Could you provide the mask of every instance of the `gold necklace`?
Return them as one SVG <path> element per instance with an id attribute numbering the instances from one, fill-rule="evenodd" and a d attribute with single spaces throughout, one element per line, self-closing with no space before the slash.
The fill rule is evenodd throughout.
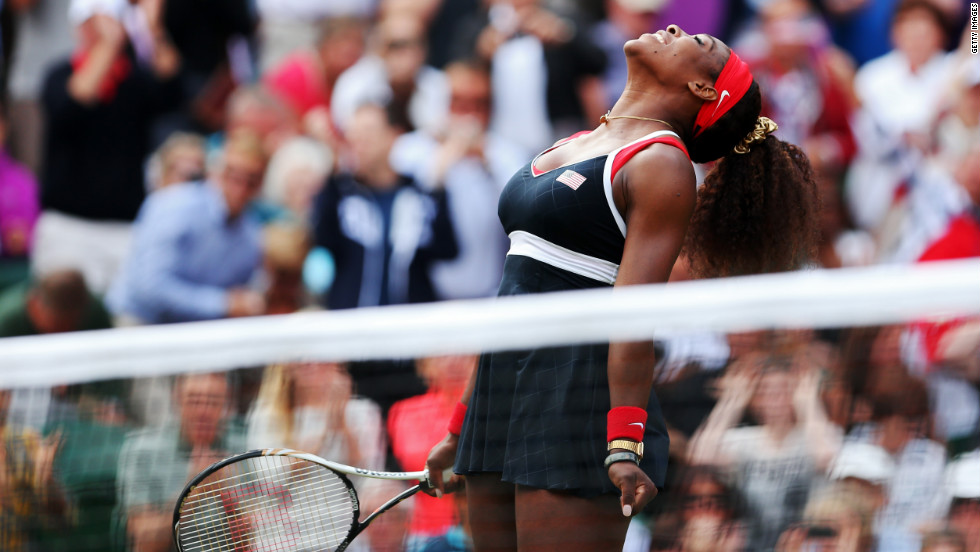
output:
<path id="1" fill-rule="evenodd" d="M 600 124 L 604 124 L 613 119 L 629 119 L 649 121 L 662 123 L 668 127 L 673 131 L 673 126 L 669 123 L 665 121 L 660 119 L 637 116 L 611 116 L 609 110 L 608 112 L 600 117 Z"/>

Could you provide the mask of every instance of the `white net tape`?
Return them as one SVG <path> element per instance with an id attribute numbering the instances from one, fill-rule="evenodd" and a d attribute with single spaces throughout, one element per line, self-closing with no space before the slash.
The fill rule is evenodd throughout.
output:
<path id="1" fill-rule="evenodd" d="M 809 271 L 759 276 L 481 300 L 277 316 L 7 339 L 0 346 L 0 388 L 228 369 L 296 359 L 338 360 L 410 358 L 428 355 L 516 349 L 581 342 L 651 338 L 660 330 L 704 329 L 728 332 L 770 328 L 859 326 L 935 317 L 980 315 L 980 260 L 827 271 Z"/>

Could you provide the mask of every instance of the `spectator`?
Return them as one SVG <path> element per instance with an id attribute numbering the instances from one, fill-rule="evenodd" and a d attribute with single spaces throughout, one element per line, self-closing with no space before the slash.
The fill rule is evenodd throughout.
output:
<path id="1" fill-rule="evenodd" d="M 412 175 L 426 190 L 445 190 L 459 252 L 455 259 L 434 262 L 430 272 L 437 296 L 441 299 L 458 299 L 494 296 L 501 278 L 503 261 L 510 243 L 501 228 L 497 212 L 498 195 L 513 173 L 521 167 L 527 155 L 488 129 L 491 116 L 490 77 L 486 68 L 477 62 L 452 62 L 445 70 L 450 86 L 449 115 L 444 129 L 437 134 L 420 130 L 401 136 L 394 145 L 392 159 L 399 172 Z"/>
<path id="2" fill-rule="evenodd" d="M 49 442 L 57 441 L 58 445 L 54 459 L 54 480 L 50 483 L 62 493 L 69 506 L 69 516 L 65 523 L 53 525 L 39 533 L 35 550 L 70 550 L 74 552 L 104 552 L 118 549 L 116 534 L 114 536 L 116 496 L 116 463 L 127 432 L 131 427 L 122 409 L 120 382 L 100 382 L 69 386 L 66 393 L 54 396 L 44 434 Z"/>
<path id="3" fill-rule="evenodd" d="M 275 365 L 265 368 L 257 399 L 253 404 L 247 419 L 247 445 L 249 449 L 283 447 L 313 453 L 329 460 L 372 470 L 383 470 L 385 442 L 381 413 L 377 405 L 368 399 L 354 395 L 351 377 L 345 366 L 336 363 L 302 362 L 286 365 Z M 373 480 L 365 478 L 352 478 L 358 490 L 362 511 L 372 511 L 381 505 L 371 491 Z M 297 550 L 319 550 L 323 545 L 315 528 L 299 526 L 297 542 L 293 543 Z M 358 538 L 349 549 L 353 552 L 366 552 L 377 550 Z"/>
<path id="4" fill-rule="evenodd" d="M 936 234 L 919 257 L 919 261 L 927 261 L 976 257 L 980 257 L 980 164 L 976 163 L 980 155 L 980 140 L 976 140 L 958 157 L 952 167 L 951 178 L 947 185 L 952 193 L 958 197 L 961 210 L 947 219 L 945 227 Z"/>
<path id="5" fill-rule="evenodd" d="M 856 147 L 849 122 L 855 103 L 852 90 L 855 69 L 852 61 L 840 50 L 829 43 L 827 29 L 807 0 L 775 0 L 767 3 L 762 11 L 761 42 L 758 58 L 751 62 L 753 74 L 763 88 L 771 91 L 762 110 L 779 123 L 779 133 L 784 140 L 802 145 L 817 173 L 833 181 L 837 180 L 855 154 Z"/>
<path id="6" fill-rule="evenodd" d="M 7 419 L 10 391 L 0 390 L 0 548 L 6 552 L 28 552 L 33 549 L 37 532 L 47 527 L 64 525 L 66 521 L 66 504 L 61 490 L 54 478 L 53 461 L 60 444 L 60 435 L 55 434 L 43 439 L 33 431 L 8 426 Z"/>
<path id="7" fill-rule="evenodd" d="M 744 513 L 738 491 L 725 483 L 725 478 L 719 471 L 705 467 L 692 467 L 683 471 L 678 485 L 672 494 L 673 499 L 667 507 L 669 512 L 678 514 L 682 523 L 677 539 L 678 549 L 687 552 L 705 552 L 712 551 L 725 552 L 741 550 L 746 546 L 746 537 L 743 519 Z"/>
<path id="8" fill-rule="evenodd" d="M 924 534 L 921 552 L 968 552 L 963 535 L 956 531 L 950 530 L 934 530 Z"/>
<path id="9" fill-rule="evenodd" d="M 894 49 L 887 54 L 864 65 L 858 70 L 855 80 L 855 90 L 861 105 L 855 120 L 855 133 L 859 147 L 859 154 L 847 177 L 847 200 L 856 224 L 873 231 L 881 225 L 899 186 L 917 166 L 930 142 L 928 135 L 941 107 L 941 101 L 952 76 L 952 59 L 943 49 L 946 39 L 944 14 L 929 0 L 904 0 L 897 5 L 892 21 L 891 36 Z"/>
<path id="10" fill-rule="evenodd" d="M 26 278 L 28 274 L 28 257 L 33 239 L 34 228 L 39 212 L 37 184 L 32 173 L 13 160 L 6 151 L 7 125 L 1 104 L 0 106 L 0 291 Z"/>
<path id="11" fill-rule="evenodd" d="M 263 274 L 265 281 L 265 314 L 286 314 L 295 312 L 309 306 L 314 302 L 304 286 L 303 276 L 305 263 L 310 250 L 310 237 L 306 227 L 285 223 L 275 223 L 266 226 L 263 233 Z"/>
<path id="12" fill-rule="evenodd" d="M 416 549 L 406 548 L 406 538 L 408 534 L 409 523 L 415 503 L 423 494 L 419 494 L 387 512 L 383 516 L 379 516 L 365 532 L 363 536 L 364 542 L 360 543 L 355 541 L 350 549 L 354 552 L 416 552 Z M 373 511 L 398 494 L 406 490 L 407 486 L 404 482 L 388 480 L 371 480 L 365 482 L 363 496 L 363 511 Z"/>
<path id="13" fill-rule="evenodd" d="M 183 61 L 179 74 L 182 103 L 179 110 L 170 113 L 169 120 L 162 122 L 157 132 L 160 141 L 175 130 L 203 132 L 213 132 L 225 127 L 224 115 L 228 98 L 238 84 L 255 80 L 252 72 L 253 56 L 247 43 L 253 39 L 258 22 L 251 2 L 247 0 L 224 0 L 201 3 L 195 0 L 154 0 L 148 3 L 160 3 L 158 18 Z"/>
<path id="14" fill-rule="evenodd" d="M 833 550 L 839 552 L 870 552 L 873 546 L 872 523 L 874 510 L 872 503 L 866 495 L 856 488 L 850 487 L 830 487 L 812 497 L 806 505 L 803 523 L 786 531 L 780 539 L 777 549 L 781 552 L 806 552 L 812 550 Z"/>
<path id="15" fill-rule="evenodd" d="M 941 107 L 940 101 L 951 75 L 951 59 L 945 51 L 947 21 L 942 11 L 930 0 L 904 0 L 895 7 L 891 22 L 891 41 L 893 48 L 889 53 L 862 66 L 856 77 L 855 88 L 863 111 L 881 130 L 885 138 L 916 140 L 915 134 L 927 132 Z"/>
<path id="16" fill-rule="evenodd" d="M 780 533 L 799 518 L 810 488 L 835 455 L 840 443 L 840 430 L 829 422 L 819 397 L 819 367 L 806 365 L 802 376 L 792 372 L 794 364 L 802 359 L 783 356 L 752 355 L 730 368 L 721 384 L 722 394 L 716 407 L 691 441 L 690 454 L 692 463 L 715 465 L 732 471 L 749 507 L 753 533 L 750 542 L 753 549 L 770 549 L 775 545 Z M 760 425 L 737 427 L 747 407 Z"/>
<path id="17" fill-rule="evenodd" d="M 980 448 L 954 459 L 947 468 L 947 487 L 952 500 L 949 511 L 948 517 L 950 525 L 965 538 L 965 550 L 970 551 L 980 549 Z"/>
<path id="18" fill-rule="evenodd" d="M 203 180 L 205 171 L 205 144 L 203 138 L 195 134 L 178 132 L 171 135 L 152 156 L 150 162 L 150 190 L 157 190 L 175 184 Z"/>
<path id="19" fill-rule="evenodd" d="M 880 259 L 889 262 L 908 262 L 980 256 L 980 226 L 974 213 L 980 203 L 980 186 L 976 183 L 980 177 L 980 166 L 974 161 L 980 149 L 980 140 L 966 143 L 955 150 L 948 150 L 943 157 L 930 157 L 916 168 L 902 187 L 902 195 L 891 202 L 888 223 L 878 233 Z"/>
<path id="20" fill-rule="evenodd" d="M 262 191 L 262 209 L 269 212 L 263 215 L 267 218 L 281 219 L 305 225 L 310 224 L 315 200 L 334 167 L 334 152 L 317 141 L 304 137 L 294 137 L 283 143 L 271 157 L 265 176 Z"/>
<path id="21" fill-rule="evenodd" d="M 287 365 L 274 365 L 266 368 L 258 396 L 248 416 L 247 445 L 251 448 L 290 448 L 312 453 L 332 461 L 378 471 L 384 468 L 385 441 L 380 410 L 374 402 L 354 394 L 351 378 L 345 366 L 336 363 L 304 362 Z"/>
<path id="22" fill-rule="evenodd" d="M 421 20 L 390 15 L 378 22 L 372 40 L 371 51 L 341 75 L 336 84 L 330 105 L 333 123 L 346 135 L 353 128 L 352 115 L 360 105 L 368 102 L 389 105 L 397 124 L 406 129 L 429 128 L 440 125 L 444 117 L 449 93 L 445 77 L 442 72 L 424 64 L 426 52 L 425 30 Z"/>
<path id="23" fill-rule="evenodd" d="M 26 336 L 84 330 L 106 329 L 111 327 L 110 317 L 100 300 L 90 293 L 81 274 L 77 271 L 68 270 L 51 273 L 36 281 L 21 283 L 0 295 L 0 337 Z M 40 432 L 54 419 L 64 417 L 57 405 L 60 401 L 61 388 L 38 387 L 13 389 L 7 421 L 17 426 Z M 104 387 L 98 383 L 90 386 L 82 386 L 88 391 L 97 391 L 100 395 Z M 122 396 L 124 392 L 119 391 L 117 395 Z"/>
<path id="24" fill-rule="evenodd" d="M 433 261 L 455 257 L 457 249 L 444 190 L 423 193 L 412 179 L 398 174 L 391 166 L 389 159 L 392 146 L 399 133 L 388 112 L 380 106 L 368 104 L 354 112 L 348 138 L 351 148 L 353 168 L 333 175 L 318 202 L 314 231 L 316 244 L 328 250 L 335 260 L 336 275 L 324 302 L 329 309 L 366 307 L 432 301 L 436 298 L 429 272 Z M 397 400 L 424 393 L 424 386 L 416 375 L 411 361 L 360 362 L 350 367 L 359 390 L 379 404 L 384 412 Z"/>
<path id="25" fill-rule="evenodd" d="M 602 50 L 591 42 L 584 29 L 571 18 L 561 16 L 547 8 L 541 0 L 507 0 L 499 2 L 484 2 L 488 9 L 457 29 L 459 57 L 478 57 L 491 64 L 494 102 L 491 129 L 507 140 L 519 145 L 527 151 L 540 151 L 555 141 L 595 124 L 607 109 L 601 81 L 606 61 Z"/>
<path id="26" fill-rule="evenodd" d="M 839 177 L 841 173 L 835 174 L 822 173 L 816 176 L 821 199 L 820 218 L 820 238 L 816 260 L 821 267 L 829 269 L 834 268 L 867 266 L 875 262 L 877 254 L 877 244 L 873 235 L 866 230 L 855 228 L 842 195 Z"/>
<path id="27" fill-rule="evenodd" d="M 868 497 L 872 506 L 876 512 L 882 508 L 886 502 L 888 486 L 895 476 L 896 467 L 894 459 L 886 450 L 875 444 L 860 442 L 849 442 L 844 444 L 828 470 L 828 478 L 842 488 L 854 488 Z"/>
<path id="28" fill-rule="evenodd" d="M 100 301 L 89 292 L 83 277 L 78 271 L 66 270 L 49 274 L 31 283 L 25 283 L 6 291 L 0 298 L 0 338 L 65 332 L 69 331 L 103 329 L 111 327 L 110 317 Z"/>
<path id="29" fill-rule="evenodd" d="M 173 505 L 186 483 L 213 462 L 243 450 L 244 442 L 240 431 L 226 417 L 231 410 L 228 376 L 222 373 L 186 374 L 178 378 L 173 398 L 180 418 L 160 427 L 136 430 L 127 437 L 119 456 L 117 481 L 119 516 L 126 535 L 127 550 L 143 552 L 169 551 L 172 543 Z"/>
<path id="30" fill-rule="evenodd" d="M 301 49 L 291 53 L 265 73 L 263 81 L 270 91 L 291 108 L 307 133 L 336 149 L 340 143 L 340 137 L 331 117 L 330 112 L 334 89 L 339 77 L 363 56 L 367 25 L 363 20 L 349 17 L 337 17 L 323 20 L 319 25 L 319 37 L 315 47 Z"/>
<path id="31" fill-rule="evenodd" d="M 941 161 L 959 159 L 974 144 L 980 142 L 980 66 L 973 55 L 968 52 L 968 47 L 965 40 L 958 53 L 960 58 L 957 64 L 957 78 L 947 93 L 946 109 L 941 115 L 936 124 L 935 132 L 937 155 Z"/>
<path id="32" fill-rule="evenodd" d="M 434 190 L 432 195 L 422 192 L 413 180 L 396 172 L 389 162 L 390 151 L 399 131 L 384 108 L 377 105 L 365 105 L 353 113 L 349 134 L 354 169 L 337 174 L 330 179 L 318 204 L 318 218 L 315 228 L 316 242 L 330 251 L 336 261 L 336 279 L 326 299 L 328 308 L 336 309 L 432 301 L 436 298 L 428 273 L 433 260 L 453 258 L 457 253 L 444 190 Z"/>
<path id="33" fill-rule="evenodd" d="M 78 35 L 77 49 L 71 60 L 55 65 L 44 83 L 43 102 L 46 117 L 45 168 L 42 179 L 42 213 L 38 222 L 32 258 L 34 271 L 39 274 L 62 268 L 78 268 L 95 294 L 104 294 L 128 247 L 132 223 L 145 195 L 143 163 L 149 152 L 149 130 L 155 116 L 171 107 L 178 97 L 172 73 L 175 67 L 154 67 L 152 73 L 137 63 L 127 45 L 126 33 L 118 19 L 124 7 L 119 0 L 94 1 L 75 0 L 70 13 Z"/>
<path id="34" fill-rule="evenodd" d="M 261 314 L 265 308 L 262 296 L 246 288 L 261 260 L 259 224 L 247 213 L 248 204 L 259 194 L 266 157 L 257 138 L 247 132 L 231 135 L 225 145 L 220 167 L 207 182 L 174 185 L 151 196 L 141 210 L 137 221 L 131 254 L 109 293 L 107 301 L 114 315 L 124 323 L 167 323 Z"/>
<path id="35" fill-rule="evenodd" d="M 388 416 L 388 432 L 393 453 L 404 471 L 418 471 L 425 468 L 425 461 L 430 450 L 443 436 L 459 397 L 476 365 L 476 356 L 449 356 L 422 359 L 417 362 L 417 368 L 428 388 L 427 394 L 399 401 L 392 406 Z M 454 496 L 438 499 L 421 493 L 416 500 L 409 525 L 409 550 L 422 550 L 430 539 L 444 536 L 461 522 L 456 516 L 457 505 Z"/>
<path id="36" fill-rule="evenodd" d="M 69 56 L 73 48 L 72 31 L 68 16 L 71 0 L 21 0 L 7 3 L 15 14 L 16 30 L 9 73 L 9 102 L 7 115 L 10 119 L 9 151 L 14 158 L 20 160 L 35 176 L 42 172 L 43 116 L 41 102 L 41 92 L 46 70 L 54 63 Z"/>
<path id="37" fill-rule="evenodd" d="M 209 144 L 215 146 L 220 146 L 226 136 L 243 131 L 249 132 L 261 138 L 266 158 L 270 158 L 282 145 L 296 134 L 297 128 L 295 116 L 286 106 L 263 85 L 237 87 L 228 99 L 224 121 L 224 131 L 210 136 Z"/>
<path id="38" fill-rule="evenodd" d="M 378 0 L 332 0 L 328 2 L 313 0 L 257 0 L 256 4 L 261 18 L 260 35 L 262 47 L 260 59 L 260 69 L 265 73 L 296 51 L 315 47 L 319 25 L 332 19 L 346 19 L 373 20 L 377 14 Z"/>
<path id="39" fill-rule="evenodd" d="M 926 521 L 942 518 L 946 508 L 943 480 L 946 456 L 943 446 L 928 438 L 930 417 L 928 391 L 922 382 L 910 376 L 886 376 L 881 372 L 871 383 L 870 392 L 873 408 L 871 423 L 856 427 L 848 436 L 848 442 L 854 441 L 875 444 L 889 453 L 895 464 L 894 477 L 888 482 L 886 502 L 876 518 L 875 531 L 878 538 L 877 550 L 884 552 L 917 551 L 921 543 L 919 531 Z"/>
<path id="40" fill-rule="evenodd" d="M 427 41 L 429 46 L 427 54 L 427 63 L 432 66 L 441 69 L 455 59 L 452 44 L 455 32 L 460 23 L 480 9 L 481 0 L 382 0 L 379 12 L 385 17 L 392 15 L 400 17 L 413 17 L 420 18 L 427 30 Z"/>

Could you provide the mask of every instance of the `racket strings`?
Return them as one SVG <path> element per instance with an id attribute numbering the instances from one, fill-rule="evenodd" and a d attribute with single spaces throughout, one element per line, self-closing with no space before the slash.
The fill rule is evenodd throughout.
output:
<path id="1" fill-rule="evenodd" d="M 224 552 L 304 550 L 321 550 L 332 551 L 344 541 L 354 521 L 354 506 L 347 484 L 333 471 L 302 460 L 278 457 L 258 457 L 228 465 L 216 472 L 217 479 L 200 485 L 204 493 L 192 493 L 192 499 L 181 505 L 179 531 L 182 548 L 187 552 Z"/>
<path id="2" fill-rule="evenodd" d="M 292 549 L 302 549 L 295 546 L 300 527 L 294 518 L 312 517 L 311 500 L 301 500 L 297 503 L 293 502 L 292 506 L 299 506 L 302 511 L 298 514 L 294 511 L 292 517 L 283 517 L 282 508 L 272 508 L 265 512 L 251 512 L 251 516 L 244 516 L 250 519 L 250 525 L 245 525 L 233 515 L 227 515 L 219 520 L 219 528 L 217 532 L 213 523 L 205 526 L 210 534 L 202 536 L 209 549 L 214 549 L 216 544 L 222 549 L 230 547 L 233 551 L 257 542 L 262 545 L 260 548 L 248 547 L 252 550 L 262 550 L 266 549 L 277 550 L 288 544 L 293 544 Z M 310 531 L 306 536 L 317 535 L 321 537 L 325 535 L 321 529 L 315 532 Z M 351 516 L 348 511 L 346 526 L 341 529 L 349 528 Z M 234 511 L 248 510 L 235 505 Z M 327 545 L 334 544 L 327 534 Z M 270 535 L 270 529 L 275 529 L 276 535 Z M 344 535 L 336 536 L 332 540 L 342 539 Z M 346 509 L 350 509 L 349 504 Z M 323 549 L 321 545 L 318 549 Z"/>
<path id="3" fill-rule="evenodd" d="M 226 515 L 222 519 L 227 523 L 231 524 L 255 516 L 259 516 L 259 521 L 265 521 L 275 525 L 287 523 L 287 520 L 283 518 L 278 506 L 274 509 L 266 503 L 259 502 L 254 499 L 249 499 L 249 503 L 242 502 L 235 505 L 236 514 Z M 347 489 L 342 484 L 333 488 L 325 487 L 319 489 L 328 493 L 333 492 L 334 496 L 328 495 L 325 499 L 328 504 L 332 502 L 343 502 L 346 497 Z M 207 530 L 191 530 L 181 534 L 189 538 L 199 538 L 201 533 Z M 309 484 L 304 486 L 290 489 L 294 492 L 301 492 L 305 490 L 315 488 L 317 484 Z M 263 517 L 263 512 L 271 512 L 273 516 L 271 519 Z M 311 501 L 301 501 L 300 508 L 307 507 Z M 303 514 L 310 518 L 311 512 L 307 511 Z M 349 527 L 349 523 L 342 529 L 345 533 Z M 276 498 L 271 498 L 268 502 L 275 502 Z"/>
<path id="4" fill-rule="evenodd" d="M 274 472 L 281 471 L 270 468 L 266 468 L 261 470 L 251 471 L 198 485 L 191 497 L 184 501 L 183 507 L 193 508 L 200 503 L 212 503 L 215 497 L 229 488 L 233 488 L 241 485 L 236 482 L 245 479 L 247 485 L 256 482 L 256 476 L 260 476 L 266 479 L 276 477 Z M 311 465 L 298 469 L 293 469 L 285 479 L 276 478 L 282 485 L 298 479 L 304 479 L 308 474 L 323 469 L 315 465 Z"/>

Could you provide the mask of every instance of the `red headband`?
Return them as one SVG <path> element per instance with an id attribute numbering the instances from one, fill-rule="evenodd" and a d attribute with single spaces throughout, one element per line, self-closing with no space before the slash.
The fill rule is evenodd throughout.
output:
<path id="1" fill-rule="evenodd" d="M 738 103 L 751 86 L 753 79 L 747 64 L 738 57 L 732 50 L 729 58 L 716 81 L 714 88 L 719 92 L 718 97 L 714 100 L 703 104 L 698 112 L 694 127 L 694 133 L 695 137 L 716 122 L 736 104 Z"/>

